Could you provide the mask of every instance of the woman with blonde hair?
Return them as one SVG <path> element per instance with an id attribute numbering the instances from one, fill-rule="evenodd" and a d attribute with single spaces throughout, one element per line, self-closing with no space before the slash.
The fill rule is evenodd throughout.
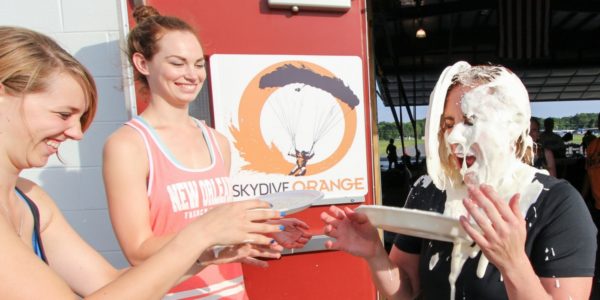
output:
<path id="1" fill-rule="evenodd" d="M 462 237 L 448 241 L 449 237 L 428 227 L 421 235 L 415 234 L 426 224 L 411 224 L 411 235 L 398 234 L 388 256 L 376 231 L 365 214 L 351 210 L 334 207 L 320 215 L 325 223 L 324 232 L 337 240 L 325 242 L 327 247 L 342 250 L 364 258 L 372 272 L 372 278 L 380 292 L 388 299 L 516 299 L 587 299 L 590 293 L 594 271 L 596 229 L 580 195 L 568 182 L 559 180 L 531 166 L 533 141 L 529 135 L 530 105 L 527 90 L 518 77 L 506 67 L 489 65 L 472 66 L 465 62 L 459 62 L 445 69 L 431 94 L 426 129 L 427 175 L 416 181 L 407 199 L 405 207 L 418 216 L 436 216 L 441 219 L 437 226 L 448 229 L 449 219 L 455 219 L 458 227 L 452 227 L 453 232 L 465 231 Z"/>
<path id="2" fill-rule="evenodd" d="M 49 195 L 35 183 L 20 177 L 21 170 L 45 166 L 51 155 L 57 154 L 61 144 L 68 140 L 80 140 L 92 121 L 97 107 L 97 92 L 92 76 L 80 63 L 48 37 L 24 28 L 0 27 L 0 158 L 0 243 L 2 247 L 0 281 L 0 295 L 6 299 L 69 299 L 77 296 L 93 299 L 148 299 L 161 297 L 172 286 L 201 269 L 202 265 L 195 262 L 215 245 L 242 245 L 249 241 L 261 245 L 270 245 L 272 239 L 263 234 L 279 231 L 278 226 L 253 222 L 278 217 L 279 213 L 270 209 L 252 210 L 268 207 L 268 203 L 257 201 L 241 202 L 226 208 L 216 208 L 193 222 L 142 264 L 126 270 L 116 270 L 73 230 Z M 237 251 L 234 255 L 253 255 L 278 257 L 278 253 Z"/>

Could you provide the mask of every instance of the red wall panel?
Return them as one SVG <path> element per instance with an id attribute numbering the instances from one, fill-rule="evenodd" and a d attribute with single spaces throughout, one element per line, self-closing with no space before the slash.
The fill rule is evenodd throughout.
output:
<path id="1" fill-rule="evenodd" d="M 294 13 L 284 10 L 271 10 L 267 5 L 267 0 L 215 0 L 211 1 L 185 0 L 172 1 L 166 0 L 152 0 L 147 3 L 154 6 L 164 15 L 175 15 L 185 20 L 197 28 L 206 56 L 214 54 L 272 54 L 295 55 L 340 55 L 361 57 L 363 62 L 364 96 L 363 94 L 366 125 L 365 137 L 368 156 L 355 159 L 365 159 L 368 163 L 369 187 L 373 186 L 371 158 L 370 126 L 369 79 L 368 70 L 366 10 L 364 0 L 351 0 L 352 8 L 345 13 L 333 12 L 304 12 Z M 362 260 L 339 251 L 326 251 L 284 256 L 281 260 L 270 261 L 270 267 L 266 269 L 244 266 L 247 290 L 251 299 L 376 299 L 376 290 L 370 279 L 370 271 Z M 328 207 L 314 207 L 293 216 L 307 222 L 314 234 L 322 234 L 323 225 L 318 215 Z M 373 203 L 373 189 L 369 188 L 366 198 L 366 203 Z M 144 109 L 143 97 L 138 97 L 138 107 Z M 130 12 L 132 5 L 131 0 L 129 6 Z"/>

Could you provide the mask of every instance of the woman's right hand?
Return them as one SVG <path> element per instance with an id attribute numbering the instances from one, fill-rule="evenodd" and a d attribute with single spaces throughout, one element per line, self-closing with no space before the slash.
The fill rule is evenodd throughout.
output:
<path id="1" fill-rule="evenodd" d="M 324 231 L 325 234 L 336 239 L 336 241 L 327 241 L 325 244 L 326 248 L 345 251 L 353 255 L 365 258 L 371 258 L 381 252 L 382 244 L 375 226 L 371 225 L 366 215 L 361 213 L 357 213 L 346 206 L 343 210 L 335 206 L 331 206 L 328 212 L 321 212 L 321 218 L 326 224 Z"/>
<path id="2" fill-rule="evenodd" d="M 274 225 L 259 221 L 273 219 L 277 219 L 281 217 L 279 212 L 271 209 L 268 202 L 257 200 L 247 200 L 219 205 L 211 209 L 206 213 L 194 221 L 195 226 L 187 226 L 193 227 L 197 230 L 200 229 L 204 236 L 209 239 L 210 245 L 232 245 L 249 243 L 259 245 L 270 245 L 274 240 L 264 234 L 282 231 L 280 225 Z"/>

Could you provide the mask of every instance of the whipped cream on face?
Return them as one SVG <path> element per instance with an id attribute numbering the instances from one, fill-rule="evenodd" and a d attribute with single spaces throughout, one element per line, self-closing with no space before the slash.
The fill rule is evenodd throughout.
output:
<path id="1" fill-rule="evenodd" d="M 452 78 L 463 72 L 474 72 L 466 62 L 460 62 L 444 70 L 430 98 L 429 112 L 426 127 L 426 145 L 428 173 L 438 189 L 446 191 L 444 215 L 455 218 L 468 214 L 461 200 L 468 197 L 466 182 L 475 186 L 486 184 L 492 186 L 504 201 L 508 202 L 515 193 L 520 193 L 520 210 L 524 217 L 528 209 L 537 199 L 543 187 L 538 181 L 533 182 L 535 174 L 540 171 L 520 161 L 525 153 L 523 149 L 516 146 L 518 140 L 524 141 L 525 148 L 532 145 L 532 141 L 528 134 L 530 113 L 528 93 L 518 77 L 504 68 L 497 68 L 493 79 L 490 74 L 477 73 L 477 78 L 484 78 L 488 83 L 480 81 L 462 96 L 460 104 L 465 120 L 455 124 L 450 132 L 444 134 L 445 149 L 455 157 L 462 181 L 458 182 L 445 173 L 440 159 L 438 134 L 440 126 L 439 121 L 442 114 L 448 89 Z M 477 245 L 471 246 L 472 242 L 459 239 L 454 241 L 449 278 L 451 289 L 451 300 L 455 299 L 455 283 L 467 259 L 476 257 L 480 250 Z M 482 278 L 489 263 L 488 259 L 482 254 L 479 260 L 476 272 L 478 277 Z"/>

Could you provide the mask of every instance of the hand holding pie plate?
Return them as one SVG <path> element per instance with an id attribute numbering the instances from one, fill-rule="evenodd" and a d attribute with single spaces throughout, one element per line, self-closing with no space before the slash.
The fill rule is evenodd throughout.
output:
<path id="1" fill-rule="evenodd" d="M 268 202 L 273 206 L 269 209 L 275 210 L 288 215 L 301 211 L 309 207 L 317 201 L 321 200 L 324 196 L 323 192 L 312 190 L 294 190 L 290 191 L 278 192 L 259 196 L 256 198 Z M 218 258 L 221 251 L 233 246 L 217 245 L 212 248 L 214 257 Z"/>
<path id="2" fill-rule="evenodd" d="M 304 210 L 323 198 L 324 194 L 322 192 L 314 190 L 293 190 L 274 193 L 258 196 L 258 199 L 271 203 L 272 207 L 271 209 L 279 211 L 289 215 Z"/>
<path id="3" fill-rule="evenodd" d="M 366 215 L 373 226 L 392 232 L 423 238 L 451 242 L 458 240 L 472 241 L 460 224 L 459 220 L 454 218 L 449 217 L 436 212 L 430 212 L 421 210 L 401 208 L 377 205 L 361 205 L 355 211 Z M 473 225 L 476 229 L 478 226 Z"/>

